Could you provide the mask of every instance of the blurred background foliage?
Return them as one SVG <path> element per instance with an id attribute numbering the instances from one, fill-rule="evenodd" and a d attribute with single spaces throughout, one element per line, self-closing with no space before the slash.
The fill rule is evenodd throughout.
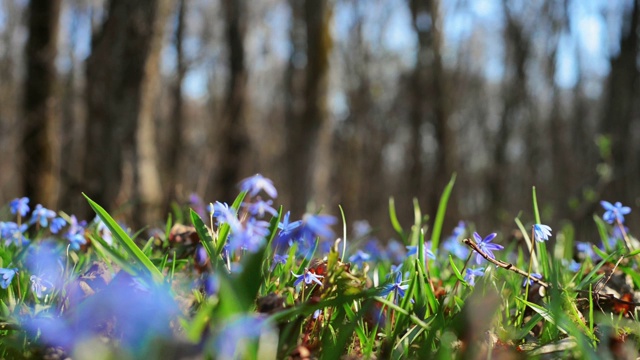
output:
<path id="1" fill-rule="evenodd" d="M 239 179 L 258 172 L 274 180 L 280 191 L 279 201 L 298 218 L 308 206 L 337 214 L 337 204 L 342 204 L 349 220 L 366 218 L 379 229 L 381 238 L 389 237 L 387 199 L 394 196 L 400 219 L 411 219 L 412 198 L 416 196 L 426 213 L 434 215 L 438 198 L 454 171 L 457 177 L 444 228 L 451 228 L 460 219 L 474 221 L 479 229 L 510 229 L 517 211 L 530 208 L 530 187 L 537 186 L 543 221 L 555 227 L 564 219 L 577 223 L 579 240 L 588 241 L 598 200 L 621 201 L 632 207 L 640 206 L 640 24 L 639 1 L 409 0 L 137 0 L 1 0 L 0 9 L 0 204 L 18 196 L 28 196 L 36 203 L 93 218 L 81 192 L 138 226 L 160 224 L 174 201 L 186 203 L 193 192 L 207 201 L 233 201 Z M 626 223 L 637 233 L 638 211 Z"/>

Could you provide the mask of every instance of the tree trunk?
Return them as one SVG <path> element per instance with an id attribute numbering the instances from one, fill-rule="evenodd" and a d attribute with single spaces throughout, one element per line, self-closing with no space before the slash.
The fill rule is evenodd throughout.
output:
<path id="1" fill-rule="evenodd" d="M 184 100 L 182 83 L 183 83 L 187 70 L 187 64 L 185 60 L 183 46 L 185 27 L 185 16 L 187 9 L 187 0 L 179 0 L 174 38 L 176 57 L 176 73 L 171 92 L 173 100 L 173 107 L 171 111 L 171 117 L 169 121 L 169 126 L 171 130 L 171 136 L 170 140 L 167 144 L 168 148 L 166 163 L 166 194 L 168 194 L 164 207 L 169 212 L 171 201 L 176 200 L 178 195 L 177 188 L 179 180 L 179 175 L 181 171 L 180 160 L 180 154 L 183 149 L 184 143 L 183 135 L 184 119 Z"/>
<path id="2" fill-rule="evenodd" d="M 318 159 L 328 155 L 326 137 L 321 141 L 321 134 L 326 134 L 327 112 L 326 104 L 327 88 L 327 77 L 329 66 L 329 56 L 331 49 L 330 24 L 330 13 L 326 0 L 310 1 L 291 0 L 293 23 L 291 33 L 294 50 L 291 56 L 287 73 L 287 87 L 288 95 L 286 129 L 286 139 L 287 143 L 286 156 L 288 186 L 291 196 L 290 203 L 291 211 L 298 216 L 304 212 L 308 201 L 312 195 L 312 190 L 328 185 L 329 169 L 323 165 L 317 172 Z M 303 21 L 306 40 L 306 50 L 303 54 L 304 45 L 301 40 L 304 36 L 300 33 Z M 303 74 L 299 70 L 303 62 L 306 62 Z M 323 180 L 317 180 L 314 176 L 323 177 Z"/>
<path id="3" fill-rule="evenodd" d="M 26 54 L 27 70 L 24 100 L 24 110 L 25 120 L 22 141 L 23 156 L 22 171 L 24 194 L 30 198 L 34 204 L 41 203 L 48 207 L 55 207 L 57 202 L 58 172 L 58 145 L 55 138 L 55 133 L 57 121 L 56 74 L 55 62 L 57 51 L 58 25 L 60 13 L 60 0 L 32 0 L 29 4 L 29 18 L 28 22 L 29 36 L 26 45 Z"/>
<path id="4" fill-rule="evenodd" d="M 449 89 L 444 68 L 442 62 L 442 30 L 443 25 L 440 17 L 438 0 L 412 0 L 410 4 L 413 26 L 418 38 L 418 48 L 416 62 L 412 79 L 410 121 L 411 135 L 410 148 L 409 189 L 416 194 L 421 202 L 426 202 L 429 214 L 433 217 L 437 210 L 439 199 L 444 188 L 452 174 L 457 169 L 457 159 L 455 147 L 455 135 L 448 124 L 449 114 Z M 425 126 L 428 122 L 433 126 L 436 145 L 433 170 L 428 177 L 424 174 L 424 162 L 423 142 Z M 452 218 L 457 216 L 454 211 L 455 206 L 450 206 L 448 217 Z"/>
<path id="5" fill-rule="evenodd" d="M 611 70 L 609 75 L 605 109 L 601 124 L 602 131 L 611 137 L 612 145 L 613 169 L 613 179 L 605 193 L 606 199 L 610 201 L 620 201 L 632 206 L 637 206 L 639 201 L 637 179 L 640 175 L 638 170 L 640 158 L 638 151 L 638 147 L 632 139 L 632 126 L 640 123 L 637 104 L 640 82 L 640 71 L 637 64 L 637 59 L 640 50 L 638 36 L 640 17 L 639 1 L 635 0 L 626 24 L 623 24 L 619 53 L 611 59 Z"/>
<path id="6" fill-rule="evenodd" d="M 87 193 L 96 201 L 111 210 L 130 201 L 136 206 L 134 223 L 139 224 L 157 213 L 155 209 L 161 207 L 160 189 L 157 171 L 156 146 L 153 122 L 154 97 L 157 89 L 158 66 L 162 29 L 170 0 L 142 0 L 138 1 L 110 0 L 108 15 L 99 34 L 94 37 L 91 54 L 87 61 L 87 77 L 88 119 L 86 139 L 87 151 L 84 170 Z"/>
<path id="7" fill-rule="evenodd" d="M 237 185 L 241 178 L 243 169 L 247 164 L 247 158 L 250 147 L 245 116 L 247 71 L 246 72 L 244 40 L 246 32 L 246 12 L 244 0 L 222 0 L 226 23 L 225 34 L 228 56 L 229 78 L 227 85 L 226 101 L 223 109 L 222 124 L 218 125 L 216 131 L 219 135 L 218 140 L 218 169 L 215 178 L 214 199 L 221 201 L 232 202 L 239 192 Z"/>
<path id="8" fill-rule="evenodd" d="M 508 143 L 516 126 L 516 122 L 521 120 L 523 109 L 527 99 L 527 82 L 526 63 L 530 53 L 530 46 L 521 25 L 511 12 L 506 0 L 502 3 L 506 19 L 505 38 L 506 47 L 505 56 L 505 66 L 509 75 L 505 77 L 502 90 L 503 100 L 503 106 L 493 151 L 493 164 L 488 177 L 489 199 L 489 213 L 494 215 L 496 223 L 501 224 L 505 223 L 504 215 L 507 210 L 509 193 L 506 180 L 508 176 L 509 166 L 506 152 Z"/>

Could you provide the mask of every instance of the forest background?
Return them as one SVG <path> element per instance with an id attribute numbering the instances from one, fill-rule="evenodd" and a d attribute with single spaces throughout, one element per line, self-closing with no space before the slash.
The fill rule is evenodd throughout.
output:
<path id="1" fill-rule="evenodd" d="M 81 191 L 137 228 L 162 224 L 174 201 L 185 204 L 196 194 L 206 202 L 234 200 L 239 180 L 258 172 L 273 180 L 281 193 L 277 200 L 299 218 L 307 207 L 336 215 L 341 204 L 349 220 L 368 219 L 383 241 L 392 235 L 388 219 L 388 200 L 394 197 L 400 219 L 412 222 L 412 200 L 415 196 L 427 214 L 434 214 L 440 194 L 453 173 L 458 174 L 446 218 L 447 229 L 460 220 L 472 221 L 482 233 L 499 230 L 510 236 L 514 217 L 531 207 L 530 187 L 536 185 L 543 221 L 555 229 L 567 220 L 575 225 L 579 241 L 595 240 L 592 217 L 602 199 L 638 208 L 640 196 L 640 0 L 588 0 L 527 1 L 507 0 L 259 0 L 30 0 L 0 0 L 0 204 L 19 196 L 89 219 L 93 217 Z M 627 222 L 633 234 L 639 232 L 639 212 L 632 212 Z"/>

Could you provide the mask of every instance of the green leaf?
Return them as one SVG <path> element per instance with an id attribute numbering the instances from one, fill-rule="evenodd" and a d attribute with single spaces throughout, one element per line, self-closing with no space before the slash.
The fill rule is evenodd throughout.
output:
<path id="1" fill-rule="evenodd" d="M 83 193 L 83 195 L 87 200 L 92 208 L 111 232 L 114 239 L 120 243 L 129 254 L 137 265 L 147 270 L 155 283 L 162 283 L 163 279 L 162 273 L 155 267 L 151 261 L 109 214 L 100 206 Z"/>
<path id="2" fill-rule="evenodd" d="M 530 320 L 525 323 L 516 333 L 513 339 L 518 340 L 522 339 L 529 334 L 529 333 L 536 325 L 541 319 L 542 321 L 542 316 L 539 314 L 534 314 L 530 319 Z"/>
<path id="3" fill-rule="evenodd" d="M 449 182 L 445 188 L 441 196 L 433 226 L 432 234 L 431 238 L 432 244 L 432 251 L 434 251 L 438 248 L 443 225 L 447 207 L 449 198 L 456 180 L 456 173 L 453 174 Z"/>
<path id="4" fill-rule="evenodd" d="M 190 215 L 192 223 L 195 228 L 199 238 L 209 257 L 211 263 L 213 264 L 217 259 L 214 248 L 214 243 L 210 233 L 206 226 L 197 212 L 190 208 Z"/>
<path id="5" fill-rule="evenodd" d="M 393 228 L 398 234 L 403 242 L 404 243 L 406 244 L 406 237 L 400 224 L 397 218 L 394 199 L 393 197 L 390 197 L 389 202 L 389 214 L 391 223 Z"/>
<path id="6" fill-rule="evenodd" d="M 532 188 L 532 193 L 533 207 L 536 224 L 541 224 L 541 219 L 539 213 L 537 201 L 536 189 L 534 185 Z"/>
<path id="7" fill-rule="evenodd" d="M 538 314 L 548 322 L 553 324 L 557 326 L 562 333 L 568 334 L 569 332 L 568 325 L 567 327 L 566 321 L 561 321 L 564 319 L 556 319 L 553 314 L 550 310 L 539 305 L 525 300 L 519 297 L 516 297 L 517 300 L 523 303 L 531 308 L 532 310 Z"/>
<path id="8" fill-rule="evenodd" d="M 460 272 L 458 268 L 456 266 L 453 259 L 451 254 L 449 254 L 449 261 L 455 275 L 459 281 L 466 285 L 467 284 Z"/>
<path id="9" fill-rule="evenodd" d="M 134 266 L 115 249 L 107 243 L 101 237 L 97 236 L 89 235 L 90 240 L 95 247 L 97 251 L 102 257 L 106 259 L 107 257 L 104 252 L 108 253 L 110 259 L 123 269 L 125 271 L 131 274 L 137 275 L 138 272 Z"/>
<path id="10" fill-rule="evenodd" d="M 216 248 L 215 255 L 216 259 L 222 253 L 230 231 L 230 227 L 228 223 L 224 223 L 219 226 L 218 232 Z M 231 207 L 237 212 L 245 197 L 247 193 L 246 191 L 242 191 L 237 197 L 233 203 Z"/>
<path id="11" fill-rule="evenodd" d="M 341 205 L 339 205 L 339 209 L 341 214 L 343 225 L 343 249 L 341 257 L 341 262 L 344 262 L 344 257 L 346 253 L 347 239 L 347 226 L 345 214 L 343 209 Z"/>

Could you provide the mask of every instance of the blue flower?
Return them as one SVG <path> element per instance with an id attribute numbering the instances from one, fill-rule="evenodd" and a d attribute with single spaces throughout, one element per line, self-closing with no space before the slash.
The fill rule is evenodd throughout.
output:
<path id="1" fill-rule="evenodd" d="M 179 312 L 169 289 L 156 285 L 148 278 L 135 278 L 121 270 L 106 287 L 95 294 L 87 297 L 70 311 L 60 313 L 55 307 L 41 312 L 34 318 L 27 318 L 22 322 L 30 337 L 38 333 L 43 342 L 51 345 L 64 347 L 72 350 L 74 346 L 88 339 L 103 334 L 105 328 L 109 327 L 109 333 L 117 336 L 118 345 L 129 351 L 132 358 L 143 358 L 146 351 L 160 340 L 169 339 L 172 335 L 171 326 Z"/>
<path id="2" fill-rule="evenodd" d="M 272 207 L 273 201 L 271 200 L 265 201 L 260 199 L 253 203 L 247 204 L 242 205 L 247 208 L 247 210 L 251 215 L 260 217 L 264 217 L 265 213 L 269 213 L 274 217 L 278 215 L 278 212 Z"/>
<path id="3" fill-rule="evenodd" d="M 354 233 L 354 237 L 357 238 L 363 237 L 369 234 L 372 230 L 371 226 L 367 220 L 358 220 L 360 221 L 356 221 L 353 223 Z"/>
<path id="4" fill-rule="evenodd" d="M 392 263 L 399 263 L 404 261 L 406 254 L 403 247 L 401 243 L 396 240 L 391 239 L 387 244 L 385 251 L 385 257 L 389 259 Z"/>
<path id="5" fill-rule="evenodd" d="M 69 241 L 70 245 L 70 249 L 77 251 L 80 250 L 81 246 L 86 244 L 87 243 L 86 239 L 83 234 L 79 233 L 73 234 L 69 233 L 65 236 L 68 241 Z"/>
<path id="6" fill-rule="evenodd" d="M 581 264 L 577 262 L 573 259 L 571 259 L 571 261 L 568 265 L 568 269 L 573 272 L 577 272 L 581 268 Z"/>
<path id="7" fill-rule="evenodd" d="M 0 268 L 0 287 L 3 289 L 7 289 L 18 270 L 17 268 Z"/>
<path id="8" fill-rule="evenodd" d="M 28 204 L 30 200 L 26 197 L 21 197 L 23 198 L 17 198 L 11 201 L 10 204 L 10 209 L 12 214 L 18 214 L 22 217 L 25 217 L 27 213 L 28 213 L 30 209 L 28 205 Z"/>
<path id="9" fill-rule="evenodd" d="M 360 264 L 360 265 L 364 262 L 369 261 L 371 257 L 370 255 L 358 249 L 356 253 L 349 257 L 349 261 L 355 264 Z"/>
<path id="10" fill-rule="evenodd" d="M 425 254 L 428 258 L 432 259 L 436 259 L 436 257 L 434 253 L 430 250 L 431 245 L 429 244 L 432 242 L 426 242 L 424 246 Z M 407 252 L 406 256 L 417 255 L 418 253 L 418 247 L 416 246 L 406 246 Z"/>
<path id="11" fill-rule="evenodd" d="M 579 253 L 583 254 L 587 258 L 591 258 L 592 260 L 596 260 L 600 258 L 594 251 L 592 247 L 592 244 L 587 242 L 582 242 L 576 241 L 576 248 Z"/>
<path id="12" fill-rule="evenodd" d="M 468 247 L 463 244 L 459 241 L 457 237 L 452 236 L 443 242 L 443 248 L 452 254 L 460 259 L 465 260 L 469 253 Z"/>
<path id="13" fill-rule="evenodd" d="M 63 262 L 64 254 L 62 250 L 58 245 L 57 241 L 49 240 L 44 240 L 29 247 L 26 253 L 24 264 L 32 275 L 30 279 L 33 292 L 39 297 L 48 292 L 53 288 L 62 288 L 64 281 L 63 277 L 65 267 Z"/>
<path id="14" fill-rule="evenodd" d="M 479 249 L 490 257 L 495 259 L 495 254 L 494 256 L 493 251 L 502 250 L 503 246 L 496 244 L 492 243 L 493 239 L 498 235 L 496 233 L 492 233 L 483 238 L 475 231 L 473 235 Z M 476 256 L 476 263 L 481 264 L 484 258 L 478 253 Z"/>
<path id="15" fill-rule="evenodd" d="M 306 213 L 303 217 L 302 222 L 300 229 L 302 233 L 302 237 L 309 237 L 314 238 L 319 237 L 332 239 L 334 237 L 334 233 L 330 227 L 337 222 L 337 218 L 333 216 L 329 215 L 315 215 Z"/>
<path id="16" fill-rule="evenodd" d="M 475 277 L 479 277 L 484 276 L 484 274 L 485 268 L 484 269 L 483 267 L 474 269 L 468 268 L 466 269 L 466 273 L 464 277 L 464 279 L 469 285 L 474 286 L 475 286 Z"/>
<path id="17" fill-rule="evenodd" d="M 219 202 L 217 201 L 213 206 L 213 215 L 217 220 L 218 227 L 219 226 L 224 223 L 228 224 L 232 232 L 238 232 L 242 231 L 242 227 L 240 222 L 234 209 L 230 208 L 228 204 Z"/>
<path id="18" fill-rule="evenodd" d="M 601 206 L 605 209 L 605 213 L 603 215 L 603 219 L 610 224 L 612 224 L 616 221 L 621 222 L 619 223 L 624 223 L 624 215 L 631 213 L 631 208 L 627 206 L 623 206 L 620 202 L 616 202 L 614 205 L 607 201 L 600 201 Z"/>
<path id="19" fill-rule="evenodd" d="M 32 224 L 38 222 L 43 228 L 48 226 L 48 220 L 52 219 L 56 217 L 56 213 L 53 211 L 45 208 L 40 204 L 38 204 L 32 213 L 32 217 L 30 221 Z"/>
<path id="20" fill-rule="evenodd" d="M 324 278 L 324 276 L 318 275 L 314 273 L 313 273 L 307 269 L 306 268 L 304 274 L 300 275 L 298 275 L 292 272 L 292 275 L 296 277 L 296 279 L 294 282 L 294 286 L 298 286 L 303 280 L 307 285 L 313 282 L 314 282 L 322 287 L 322 283 L 320 279 Z"/>
<path id="21" fill-rule="evenodd" d="M 270 267 L 270 271 L 274 271 L 273 270 L 277 265 L 278 264 L 286 264 L 287 261 L 289 256 L 288 254 L 282 255 L 278 254 L 274 254 L 273 260 L 271 265 Z"/>
<path id="22" fill-rule="evenodd" d="M 302 222 L 301 220 L 290 222 L 290 212 L 288 211 L 284 216 L 282 222 L 278 223 L 278 228 L 280 231 L 274 241 L 274 244 L 276 248 L 281 246 L 285 247 L 290 245 L 290 242 L 297 231 L 296 230 L 301 226 Z"/>
<path id="23" fill-rule="evenodd" d="M 453 229 L 452 236 L 456 239 L 458 239 L 463 236 L 466 230 L 466 225 L 464 221 L 459 221 L 458 225 Z"/>
<path id="24" fill-rule="evenodd" d="M 30 276 L 31 288 L 32 292 L 39 298 L 41 298 L 47 293 L 51 291 L 53 287 L 52 283 L 40 277 L 33 275 Z"/>
<path id="25" fill-rule="evenodd" d="M 269 222 L 257 220 L 254 218 L 250 218 L 246 223 L 244 228 L 238 229 L 232 232 L 229 245 L 231 250 L 235 251 L 239 249 L 246 250 L 250 252 L 254 252 L 258 250 L 264 242 L 266 237 L 269 233 Z"/>
<path id="26" fill-rule="evenodd" d="M 245 179 L 241 181 L 240 186 L 241 191 L 246 191 L 249 196 L 253 196 L 257 195 L 260 191 L 264 191 L 272 198 L 277 198 L 277 191 L 270 179 L 263 177 L 260 173 Z"/>
<path id="27" fill-rule="evenodd" d="M 220 285 L 219 282 L 218 278 L 214 275 L 212 274 L 206 273 L 203 275 L 202 282 L 202 290 L 203 288 L 205 294 L 209 296 L 213 296 L 218 294 Z"/>
<path id="28" fill-rule="evenodd" d="M 51 222 L 50 228 L 51 232 L 51 233 L 56 234 L 67 224 L 65 220 L 61 217 L 55 217 Z"/>
<path id="29" fill-rule="evenodd" d="M 542 275 L 537 273 L 533 273 L 529 275 L 531 275 L 531 278 L 534 278 L 539 280 L 542 279 Z M 529 281 L 529 285 L 531 285 L 533 284 L 533 280 L 529 278 L 525 278 L 523 282 L 522 287 L 526 287 L 527 283 L 527 279 Z"/>
<path id="30" fill-rule="evenodd" d="M 205 206 L 203 201 L 201 197 L 195 193 L 191 193 L 189 196 L 189 204 L 195 212 L 199 214 L 202 217 L 206 216 L 205 215 Z"/>
<path id="31" fill-rule="evenodd" d="M 397 302 L 398 297 L 405 297 L 405 292 L 409 285 L 405 284 L 403 286 L 402 273 L 398 271 L 395 274 L 395 281 L 385 286 L 381 291 L 380 296 L 385 297 L 393 292 L 394 294 L 394 302 Z"/>
<path id="32" fill-rule="evenodd" d="M 248 354 L 242 351 L 248 347 L 247 341 L 258 341 L 262 334 L 268 333 L 273 331 L 269 323 L 265 317 L 255 316 L 242 316 L 231 321 L 227 321 L 221 332 L 216 337 L 214 343 L 214 347 L 219 358 L 224 359 L 232 359 L 249 358 Z"/>
<path id="33" fill-rule="evenodd" d="M 8 246 L 12 243 L 17 246 L 29 244 L 29 240 L 24 236 L 24 232 L 27 230 L 28 226 L 25 224 L 18 226 L 18 224 L 13 222 L 0 222 L 0 238 L 5 239 L 5 246 Z"/>
<path id="34" fill-rule="evenodd" d="M 85 221 L 78 222 L 75 215 L 71 215 L 70 219 L 69 228 L 64 236 L 70 243 L 70 249 L 78 251 L 82 245 L 86 244 L 86 239 L 84 235 L 86 223 Z"/>
<path id="35" fill-rule="evenodd" d="M 380 245 L 378 239 L 374 238 L 370 238 L 364 245 L 363 248 L 364 252 L 365 252 L 370 255 L 371 262 L 382 258 L 383 256 Z"/>
<path id="36" fill-rule="evenodd" d="M 295 222 L 290 222 L 290 213 L 288 210 L 287 212 L 283 218 L 283 221 L 278 224 L 278 228 L 283 232 L 291 232 L 297 228 L 302 224 L 302 220 L 293 221 Z"/>
<path id="37" fill-rule="evenodd" d="M 541 242 L 548 240 L 551 235 L 551 230 L 552 230 L 549 226 L 540 224 L 536 224 L 533 226 L 534 230 L 534 236 L 536 241 Z"/>
<path id="38" fill-rule="evenodd" d="M 97 222 L 97 231 L 100 236 L 107 244 L 112 245 L 113 243 L 113 237 L 111 232 L 105 223 L 97 217 L 96 216 L 95 222 Z"/>

